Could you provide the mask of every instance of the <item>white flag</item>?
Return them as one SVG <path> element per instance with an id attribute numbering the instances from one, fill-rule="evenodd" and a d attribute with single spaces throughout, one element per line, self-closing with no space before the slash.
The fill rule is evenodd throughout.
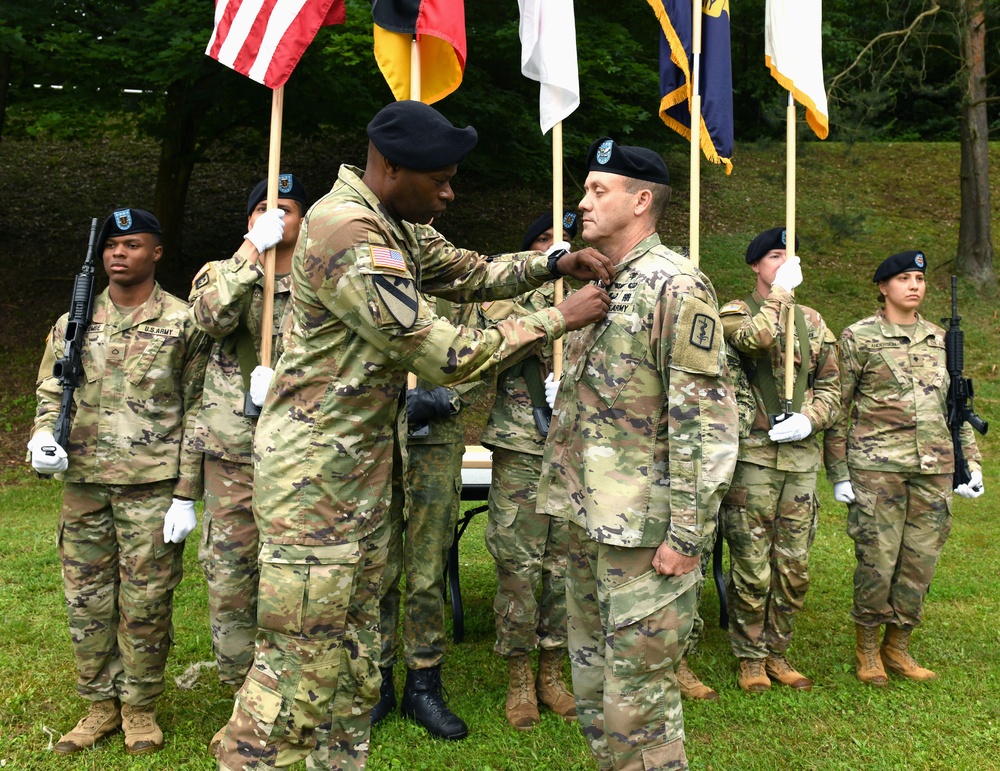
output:
<path id="1" fill-rule="evenodd" d="M 519 32 L 522 45 L 521 68 L 523 75 L 541 83 L 539 106 L 541 131 L 544 135 L 557 123 L 563 120 L 579 106 L 580 96 L 573 0 L 518 0 L 521 14 Z"/>
<path id="2" fill-rule="evenodd" d="M 765 61 L 773 77 L 785 88 L 791 92 L 796 101 L 806 106 L 806 120 L 820 139 L 825 139 L 829 132 L 828 108 L 823 74 L 821 25 L 822 15 L 822 0 L 767 0 L 765 23 Z"/>

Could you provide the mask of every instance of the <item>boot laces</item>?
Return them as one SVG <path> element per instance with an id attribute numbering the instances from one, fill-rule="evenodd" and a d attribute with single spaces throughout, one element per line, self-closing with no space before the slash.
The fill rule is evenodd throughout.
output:
<path id="1" fill-rule="evenodd" d="M 98 728 L 112 716 L 112 709 L 104 706 L 99 706 L 100 703 L 93 703 L 80 723 L 80 727 L 84 729 L 93 730 Z"/>
<path id="2" fill-rule="evenodd" d="M 136 708 L 129 711 L 129 723 L 131 728 L 141 731 L 151 728 L 154 722 L 153 715 L 153 711 L 149 709 Z"/>
<path id="3" fill-rule="evenodd" d="M 688 687 L 695 687 L 702 684 L 687 664 L 683 659 L 676 672 L 676 677 L 680 683 Z"/>
<path id="4" fill-rule="evenodd" d="M 527 666 L 518 666 L 514 668 L 515 682 L 515 694 L 518 704 L 529 702 L 530 674 Z"/>
<path id="5" fill-rule="evenodd" d="M 765 663 L 763 659 L 750 659 L 746 661 L 746 670 L 749 677 L 765 677 Z"/>

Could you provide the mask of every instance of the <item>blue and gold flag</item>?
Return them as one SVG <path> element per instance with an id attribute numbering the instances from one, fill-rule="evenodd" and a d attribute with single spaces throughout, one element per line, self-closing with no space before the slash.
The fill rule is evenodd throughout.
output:
<path id="1" fill-rule="evenodd" d="M 733 136 L 732 80 L 729 0 L 702 0 L 702 47 L 699 90 L 702 106 L 700 143 L 702 151 L 711 162 L 725 165 L 727 175 L 732 171 Z M 648 0 L 660 24 L 660 117 L 666 125 L 690 140 L 691 112 L 692 1 L 688 0 Z"/>

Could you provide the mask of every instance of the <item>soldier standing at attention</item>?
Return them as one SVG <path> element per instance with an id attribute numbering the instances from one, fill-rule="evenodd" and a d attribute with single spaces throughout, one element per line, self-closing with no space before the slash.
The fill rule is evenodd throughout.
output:
<path id="1" fill-rule="evenodd" d="M 251 506 L 253 486 L 252 446 L 257 410 L 245 410 L 248 391 L 256 408 L 262 405 L 272 366 L 281 353 L 280 333 L 289 309 L 291 259 L 307 204 L 306 189 L 294 174 L 283 174 L 279 175 L 277 209 L 266 211 L 266 178 L 254 187 L 247 202 L 248 232 L 238 251 L 228 260 L 207 263 L 195 277 L 189 298 L 195 324 L 214 339 L 206 371 L 204 390 L 194 437 L 196 448 L 204 453 L 205 505 L 198 556 L 208 584 L 208 600 L 212 641 L 221 682 L 237 692 L 252 664 L 256 629 L 259 538 Z M 260 365 L 264 279 L 262 254 L 276 244 L 272 340 L 272 361 Z"/>
<path id="2" fill-rule="evenodd" d="M 90 703 L 88 714 L 53 746 L 57 754 L 80 752 L 122 727 L 128 754 L 155 752 L 163 747 L 163 734 L 156 721 L 155 701 L 164 689 L 164 670 L 171 642 L 172 593 L 181 580 L 183 541 L 196 525 L 194 502 L 202 492 L 201 455 L 192 449 L 190 433 L 200 397 L 208 342 L 190 321 L 187 303 L 163 291 L 154 279 L 155 265 L 162 255 L 159 221 L 147 210 L 128 208 L 116 211 L 105 221 L 97 242 L 110 286 L 96 297 L 81 359 L 87 376 L 75 392 L 72 424 L 66 445 L 68 452 L 55 443 L 52 432 L 60 409 L 62 389 L 53 373 L 53 364 L 63 353 L 67 314 L 51 330 L 39 371 L 37 390 L 38 406 L 29 450 L 32 466 L 42 474 L 60 473 L 66 487 L 58 527 L 58 546 L 80 695 Z"/>
<path id="3" fill-rule="evenodd" d="M 404 715 L 417 721 L 433 735 L 458 741 L 469 733 L 465 722 L 450 710 L 443 697 L 441 674 L 446 642 L 445 619 L 445 572 L 461 503 L 461 469 L 465 445 L 460 410 L 473 402 L 482 381 L 461 384 L 452 389 L 419 379 L 416 387 L 407 391 L 405 399 L 408 432 L 402 498 L 393 501 L 389 511 L 390 537 L 380 612 L 381 651 L 380 666 L 382 681 L 379 701 L 371 714 L 372 726 L 381 721 L 396 705 L 392 672 L 399 649 L 400 577 L 406 574 L 402 644 L 407 673 L 401 709 Z M 423 297 L 438 316 L 450 320 L 454 325 L 479 328 L 476 303 L 459 305 L 440 298 Z"/>
<path id="4" fill-rule="evenodd" d="M 945 332 L 918 313 L 926 290 L 924 252 L 908 251 L 890 256 L 876 270 L 873 279 L 884 308 L 843 330 L 840 343 L 843 411 L 834 431 L 827 432 L 825 445 L 828 477 L 834 482 L 835 499 L 849 505 L 847 532 L 855 544 L 856 563 L 852 616 L 856 625 L 856 673 L 860 681 L 882 687 L 888 682 L 886 669 L 914 680 L 934 680 L 938 675 L 918 664 L 909 652 L 910 633 L 921 621 L 923 602 L 951 527 L 952 486 L 956 460 L 947 418 L 949 375 L 946 368 Z M 962 424 L 961 442 L 971 473 L 972 481 L 953 490 L 962 497 L 974 498 L 983 494 L 981 459 L 970 425 Z M 879 647 L 880 626 L 885 624 L 885 635 Z"/>
<path id="5" fill-rule="evenodd" d="M 755 290 L 745 299 L 727 303 L 720 312 L 727 341 L 739 353 L 756 401 L 756 414 L 749 436 L 740 441 L 737 469 L 720 511 L 721 526 L 730 548 L 731 567 L 727 591 L 731 618 L 730 645 L 739 662 L 739 687 L 750 694 L 769 689 L 773 678 L 794 689 L 810 690 L 813 682 L 791 666 L 786 655 L 792 636 L 792 617 L 802 608 L 809 583 L 808 553 L 815 535 L 818 514 L 817 475 L 821 463 L 818 433 L 832 426 L 839 412 L 840 381 L 835 337 L 817 311 L 795 303 L 791 291 L 803 281 L 799 258 L 787 254 L 785 229 L 777 226 L 758 235 L 747 248 L 746 261 L 756 276 Z M 776 423 L 772 420 L 785 412 L 783 393 L 786 327 L 789 307 L 794 307 L 795 344 L 792 412 Z"/>
<path id="6" fill-rule="evenodd" d="M 494 404 L 480 442 L 492 450 L 492 483 L 490 489 L 486 545 L 495 560 L 498 584 L 494 607 L 497 634 L 494 651 L 508 660 L 508 689 L 505 707 L 507 723 L 521 731 L 531 730 L 539 721 L 538 700 L 567 720 L 576 721 L 575 701 L 563 682 L 563 665 L 567 646 L 565 581 L 568 546 L 568 523 L 565 517 L 536 512 L 537 491 L 545 439 L 551 411 L 545 403 L 544 380 L 553 369 L 551 344 L 499 373 Z M 553 305 L 554 285 L 547 285 L 513 300 L 483 304 L 483 313 L 491 324 L 513 315 L 521 316 Z M 554 242 L 551 210 L 537 218 L 528 228 L 521 245 L 522 250 L 546 251 Z M 565 211 L 562 223 L 562 239 L 569 243 L 577 232 L 577 214 Z M 533 677 L 530 653 L 539 649 L 537 678 Z"/>
<path id="7" fill-rule="evenodd" d="M 583 238 L 613 260 L 616 277 L 607 283 L 611 304 L 606 321 L 571 337 L 566 347 L 567 370 L 560 384 L 544 454 L 538 496 L 539 510 L 570 521 L 567 581 L 568 641 L 577 711 L 583 733 L 601 769 L 686 769 L 680 696 L 674 672 L 692 627 L 699 558 L 714 529 L 714 519 L 737 457 L 738 417 L 713 287 L 691 261 L 663 246 L 655 229 L 670 196 L 669 173 L 660 155 L 646 148 L 621 146 L 608 137 L 593 142 L 588 155 L 584 197 L 580 204 Z"/>
<path id="8" fill-rule="evenodd" d="M 612 277 L 608 259 L 596 251 L 527 255 L 511 262 L 491 263 L 476 253 L 454 247 L 428 225 L 455 198 L 450 184 L 459 162 L 477 143 L 475 129 L 453 127 L 434 107 L 408 100 L 389 104 L 368 124 L 369 148 L 365 170 L 342 165 L 335 187 L 311 208 L 303 224 L 292 265 L 292 309 L 275 375 L 255 433 L 254 511 L 262 542 L 254 665 L 243 685 L 218 751 L 220 769 L 282 768 L 306 757 L 316 744 L 315 730 L 329 715 L 331 701 L 363 718 L 364 728 L 330 747 L 330 763 L 335 768 L 363 768 L 368 755 L 368 718 L 379 694 L 379 601 L 389 533 L 385 510 L 401 488 L 400 403 L 408 370 L 440 386 L 474 380 L 520 349 L 592 323 L 606 315 L 607 293 L 595 287 L 576 293 L 558 306 L 481 331 L 455 326 L 435 314 L 420 297 L 420 290 L 462 303 L 518 294 L 564 273 L 585 280 Z"/>

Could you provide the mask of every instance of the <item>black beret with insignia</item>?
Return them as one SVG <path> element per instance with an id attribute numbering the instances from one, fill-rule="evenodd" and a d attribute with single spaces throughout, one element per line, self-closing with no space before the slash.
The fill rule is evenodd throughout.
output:
<path id="1" fill-rule="evenodd" d="M 304 214 L 307 207 L 307 192 L 301 181 L 293 174 L 284 173 L 279 175 L 278 184 L 278 198 L 294 200 L 300 204 L 301 213 Z M 254 210 L 260 202 L 265 200 L 267 196 L 267 180 L 266 178 L 257 183 L 250 195 L 247 204 L 247 217 L 251 216 Z"/>
<path id="2" fill-rule="evenodd" d="M 441 169 L 460 162 L 475 146 L 478 140 L 477 132 L 472 126 L 457 128 L 432 106 L 413 100 L 403 100 L 391 103 L 378 112 L 367 127 L 367 134 L 380 153 L 394 164 L 416 170 L 428 170 Z"/>
<path id="3" fill-rule="evenodd" d="M 787 236 L 785 227 L 776 227 L 763 232 L 753 239 L 747 249 L 746 256 L 746 264 L 751 265 L 761 259 L 769 252 L 773 250 L 787 250 L 786 242 Z M 795 245 L 795 253 L 797 254 L 800 242 L 796 234 Z"/>
<path id="4" fill-rule="evenodd" d="M 521 243 L 521 251 L 525 251 L 531 248 L 532 243 L 544 232 L 552 228 L 552 210 L 540 215 L 528 228 Z M 571 241 L 576 236 L 578 227 L 578 218 L 576 213 L 571 211 L 565 211 L 562 222 L 564 232 L 568 234 Z M 562 240 L 553 233 L 554 241 Z"/>
<path id="5" fill-rule="evenodd" d="M 917 271 L 925 274 L 926 268 L 926 258 L 923 251 L 911 250 L 895 254 L 883 261 L 876 270 L 873 277 L 873 282 L 877 283 L 891 278 L 899 273 Z"/>
<path id="6" fill-rule="evenodd" d="M 102 250 L 108 238 L 137 233 L 148 233 L 161 234 L 161 227 L 157 218 L 151 213 L 145 210 L 136 208 L 124 208 L 113 211 L 104 222 L 97 242 L 98 248 Z"/>
<path id="7" fill-rule="evenodd" d="M 666 165 L 661 156 L 652 150 L 643 147 L 619 145 L 610 137 L 602 137 L 594 142 L 588 151 L 587 162 L 587 171 L 602 171 L 627 177 L 665 185 L 670 185 L 669 173 Z"/>

